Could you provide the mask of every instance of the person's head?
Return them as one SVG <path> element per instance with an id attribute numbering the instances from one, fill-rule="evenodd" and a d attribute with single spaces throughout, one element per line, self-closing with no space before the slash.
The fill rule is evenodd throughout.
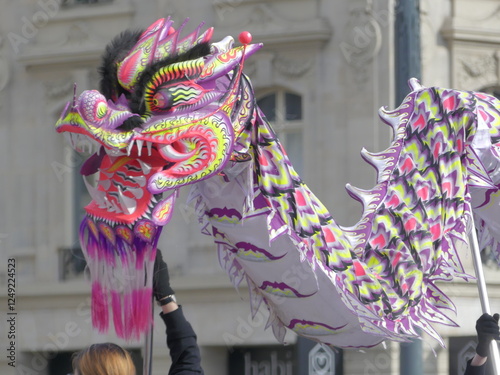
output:
<path id="1" fill-rule="evenodd" d="M 94 344 L 83 350 L 75 354 L 72 361 L 73 369 L 75 375 L 135 375 L 136 373 L 135 367 L 129 353 L 118 345 L 111 343 L 102 343 L 100 344 Z"/>

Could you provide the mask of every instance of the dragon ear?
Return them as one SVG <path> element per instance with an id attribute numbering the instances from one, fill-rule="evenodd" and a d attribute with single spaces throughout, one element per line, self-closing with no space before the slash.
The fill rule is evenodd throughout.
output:
<path id="1" fill-rule="evenodd" d="M 197 82 L 201 82 L 215 79 L 224 74 L 230 71 L 238 64 L 242 63 L 242 61 L 254 53 L 262 47 L 261 43 L 255 44 L 233 48 L 226 51 L 222 51 L 215 54 L 206 61 L 204 70 Z M 214 47 L 218 48 L 220 45 Z"/>
<path id="2" fill-rule="evenodd" d="M 210 39 L 213 33 L 213 27 L 200 34 L 200 31 L 203 24 L 200 24 L 197 29 L 179 41 L 179 36 L 188 19 L 186 19 L 176 31 L 172 26 L 173 22 L 169 19 L 162 18 L 151 25 L 143 32 L 139 40 L 124 59 L 118 63 L 117 72 L 118 81 L 123 88 L 131 92 L 138 81 L 141 74 L 147 66 L 170 57 L 183 54 L 200 44 L 207 43 Z"/>
<path id="3" fill-rule="evenodd" d="M 145 67 L 153 61 L 155 51 L 164 26 L 166 21 L 164 18 L 157 21 L 144 31 L 139 40 L 124 60 L 118 63 L 117 76 L 121 86 L 129 91 L 132 91 L 133 86 L 137 83 L 138 77 Z"/>

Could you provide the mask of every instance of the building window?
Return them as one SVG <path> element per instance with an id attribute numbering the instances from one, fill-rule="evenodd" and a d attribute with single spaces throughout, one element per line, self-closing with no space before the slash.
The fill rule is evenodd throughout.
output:
<path id="1" fill-rule="evenodd" d="M 277 134 L 287 153 L 296 171 L 301 175 L 303 171 L 303 115 L 302 96 L 285 90 L 273 90 L 265 93 L 258 97 L 257 104 L 263 112 Z"/>
<path id="2" fill-rule="evenodd" d="M 87 264 L 80 246 L 72 248 L 63 248 L 59 249 L 58 257 L 59 263 L 59 281 L 65 281 L 77 279 L 83 277 Z"/>
<path id="3" fill-rule="evenodd" d="M 58 252 L 59 270 L 59 280 L 64 281 L 82 277 L 86 267 L 86 262 L 81 249 L 79 238 L 79 232 L 80 224 L 85 215 L 84 207 L 91 202 L 91 198 L 85 185 L 84 178 L 79 172 L 83 164 L 91 155 L 91 154 L 82 150 L 78 152 L 71 150 L 73 154 L 72 161 L 72 181 L 71 185 L 72 205 L 71 228 L 72 234 L 71 239 L 71 243 L 68 247 L 60 248 Z M 85 177 L 93 187 L 95 184 L 95 175 Z"/>

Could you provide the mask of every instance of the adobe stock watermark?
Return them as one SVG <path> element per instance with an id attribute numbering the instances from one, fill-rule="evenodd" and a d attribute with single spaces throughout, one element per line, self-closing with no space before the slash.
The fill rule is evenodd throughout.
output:
<path id="1" fill-rule="evenodd" d="M 65 153 L 63 162 L 58 161 L 54 161 L 51 163 L 51 167 L 59 182 L 62 183 L 64 180 L 64 176 L 69 173 L 72 174 L 75 168 L 79 168 L 85 160 L 84 156 L 83 156 L 78 153 L 74 152 L 72 148 L 68 146 L 65 146 L 64 151 Z"/>
<path id="2" fill-rule="evenodd" d="M 245 317 L 239 316 L 235 319 L 237 324 L 234 330 L 230 331 L 226 331 L 222 333 L 222 338 L 229 351 L 232 351 L 234 346 L 243 344 L 267 323 L 269 312 L 263 312 L 262 309 L 258 309 L 253 317 L 251 311 Z M 299 289 L 301 285 L 312 277 L 310 266 L 306 261 L 291 267 L 281 275 L 281 281 L 295 289 Z M 284 303 L 290 297 L 282 296 L 275 296 L 273 300 L 273 304 L 278 306 Z"/>
<path id="3" fill-rule="evenodd" d="M 21 28 L 20 33 L 10 32 L 8 33 L 7 37 L 13 50 L 17 55 L 20 51 L 22 46 L 26 44 L 36 36 L 41 28 L 47 25 L 50 19 L 54 17 L 58 13 L 60 6 L 57 0 L 38 0 L 37 2 L 38 10 L 29 18 L 25 16 L 21 16 Z"/>
<path id="4" fill-rule="evenodd" d="M 72 340 L 79 336 L 88 329 L 92 321 L 92 309 L 99 310 L 103 309 L 107 312 L 111 303 L 111 298 L 108 294 L 108 303 L 94 305 L 93 309 L 91 297 L 86 297 L 83 301 L 79 303 L 75 310 L 78 319 L 74 320 L 70 320 L 65 323 L 62 329 L 57 332 L 48 332 L 46 336 L 46 340 L 40 351 L 33 351 L 30 359 L 16 364 L 16 373 L 24 375 L 37 375 L 46 371 L 52 359 L 54 358 L 62 351 L 68 350 Z M 136 275 L 124 273 L 121 278 L 116 279 L 116 290 L 122 292 L 129 280 L 134 280 Z"/>
<path id="5" fill-rule="evenodd" d="M 376 375 L 380 374 L 389 373 L 391 369 L 391 364 L 393 359 L 392 357 L 392 353 L 386 349 L 386 350 L 377 354 L 372 360 L 364 359 L 364 365 L 365 363 L 363 375 Z"/>
<path id="6" fill-rule="evenodd" d="M 341 52 L 347 62 L 353 65 L 361 65 L 369 61 L 377 55 L 381 47 L 382 39 L 382 28 L 386 28 L 390 25 L 393 11 L 386 9 L 374 11 L 370 8 L 368 9 L 358 9 L 353 11 L 351 18 L 351 24 L 344 40 L 340 45 Z"/>
<path id="7" fill-rule="evenodd" d="M 216 0 L 215 2 L 214 0 L 215 11 L 220 20 L 223 21 L 226 15 L 226 14 L 231 13 L 235 10 L 238 5 L 242 3 L 242 0 Z"/>

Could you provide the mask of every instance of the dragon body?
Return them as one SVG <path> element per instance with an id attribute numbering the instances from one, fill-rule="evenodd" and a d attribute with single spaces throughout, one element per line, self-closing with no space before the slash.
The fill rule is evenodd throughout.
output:
<path id="1" fill-rule="evenodd" d="M 443 344 L 433 324 L 455 325 L 448 315 L 455 310 L 452 301 L 436 286 L 436 282 L 471 277 L 465 274 L 456 250 L 458 242 L 466 242 L 475 217 L 482 245 L 498 250 L 499 235 L 491 218 L 498 210 L 498 158 L 495 143 L 499 136 L 500 103 L 489 95 L 421 86 L 411 79 L 412 91 L 396 111 L 380 110 L 381 119 L 392 127 L 394 137 L 389 149 L 379 153 L 362 152 L 363 158 L 377 169 L 377 185 L 367 192 L 348 186 L 348 192 L 364 206 L 361 218 L 353 227 L 339 227 L 325 207 L 297 175 L 275 133 L 256 104 L 251 84 L 242 71 L 244 59 L 261 47 L 257 44 L 233 47 L 232 37 L 210 45 L 211 29 L 201 33 L 199 28 L 181 40 L 170 19 L 161 19 L 133 38 L 122 36 L 115 40 L 105 55 L 101 91 L 86 91 L 69 103 L 56 125 L 57 132 L 66 132 L 75 148 L 98 146 L 82 168 L 83 176 L 97 175 L 97 185 L 87 184 L 93 198 L 80 229 L 81 242 L 92 274 L 93 323 L 101 331 L 108 329 L 111 318 L 119 337 L 138 337 L 149 328 L 152 266 L 161 229 L 170 219 L 179 187 L 191 184 L 191 196 L 203 233 L 214 237 L 220 263 L 236 286 L 245 279 L 250 291 L 252 312 L 264 302 L 269 311 L 269 323 L 278 339 L 283 341 L 287 329 L 322 343 L 345 348 L 371 347 L 386 339 L 406 341 L 424 331 Z"/>

